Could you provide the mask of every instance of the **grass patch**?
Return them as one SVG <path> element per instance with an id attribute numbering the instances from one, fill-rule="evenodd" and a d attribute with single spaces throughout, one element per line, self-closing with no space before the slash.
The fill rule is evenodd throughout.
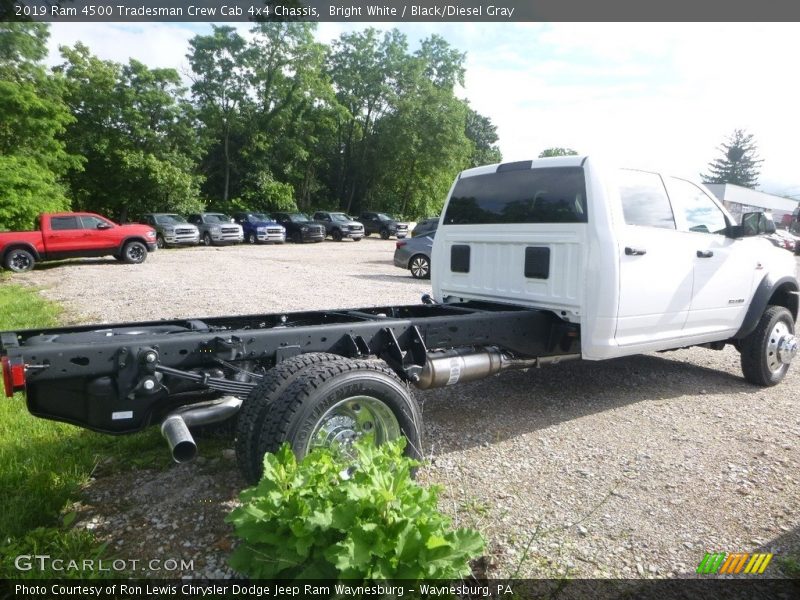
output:
<path id="1" fill-rule="evenodd" d="M 0 515 L 0 578 L 69 576 L 70 572 L 49 573 L 36 570 L 21 572 L 14 567 L 14 557 L 21 554 L 46 554 L 62 558 L 92 558 L 105 551 L 88 532 L 68 528 L 63 521 L 62 512 L 74 499 L 101 462 L 105 472 L 109 469 L 122 470 L 135 466 L 164 468 L 171 463 L 157 429 L 153 428 L 139 434 L 117 437 L 94 433 L 71 425 L 36 418 L 29 414 L 22 393 L 11 399 L 0 397 L 0 497 L 4 503 Z M 58 306 L 42 298 L 35 289 L 8 283 L 7 278 L 0 278 L 0 331 L 56 326 L 61 312 Z M 87 577 L 91 573 L 73 572 L 74 576 Z"/>

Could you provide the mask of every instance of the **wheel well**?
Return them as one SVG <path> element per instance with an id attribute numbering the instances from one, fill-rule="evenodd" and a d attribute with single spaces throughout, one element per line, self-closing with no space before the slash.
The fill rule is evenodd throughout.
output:
<path id="1" fill-rule="evenodd" d="M 40 260 L 41 258 L 37 250 L 32 246 L 28 244 L 21 243 L 17 243 L 11 245 L 4 250 L 2 256 L 3 262 L 5 262 L 6 257 L 11 250 L 21 249 L 26 250 L 32 254 L 36 260 Z"/>
<path id="2" fill-rule="evenodd" d="M 121 253 L 124 248 L 128 243 L 133 242 L 139 242 L 145 245 L 146 249 L 148 242 L 140 237 L 131 237 L 123 240 L 120 244 L 117 251 Z"/>
<path id="3" fill-rule="evenodd" d="M 788 282 L 783 284 L 774 291 L 768 303 L 770 305 L 782 306 L 788 309 L 792 314 L 795 321 L 797 321 L 800 298 L 797 293 L 798 291 L 797 286 Z"/>

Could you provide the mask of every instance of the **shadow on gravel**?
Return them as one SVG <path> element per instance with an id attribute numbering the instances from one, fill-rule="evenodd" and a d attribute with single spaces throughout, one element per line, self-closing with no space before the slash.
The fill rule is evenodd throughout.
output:
<path id="1" fill-rule="evenodd" d="M 773 553 L 774 556 L 765 573 L 771 577 L 787 577 L 798 580 L 800 584 L 800 527 L 797 527 L 776 537 L 762 545 L 758 550 L 753 550 L 753 552 L 767 553 Z"/>
<path id="2" fill-rule="evenodd" d="M 651 356 L 637 356 L 597 362 L 579 361 L 524 371 L 510 371 L 491 378 L 450 388 L 416 392 L 418 399 L 424 402 L 423 412 L 427 428 L 449 431 L 451 435 L 435 436 L 436 453 L 444 453 L 502 441 L 586 416 L 642 402 L 668 401 L 683 397 L 689 411 L 693 404 L 704 402 L 705 394 L 744 394 L 755 398 L 763 389 L 749 384 L 741 376 L 683 361 Z M 429 435 L 428 444 L 433 441 L 434 435 Z"/>
<path id="3" fill-rule="evenodd" d="M 96 265 L 117 264 L 122 265 L 123 263 L 112 258 L 95 258 L 91 259 L 72 259 L 60 261 L 50 261 L 42 263 L 38 263 L 35 268 L 38 270 L 46 270 L 55 268 L 74 267 L 79 267 L 91 265 Z"/>
<path id="4" fill-rule="evenodd" d="M 430 287 L 430 283 L 429 280 L 421 280 L 415 279 L 406 271 L 402 271 L 398 270 L 398 275 L 370 274 L 362 274 L 350 275 L 354 278 L 380 282 L 410 284 L 425 286 Z"/>

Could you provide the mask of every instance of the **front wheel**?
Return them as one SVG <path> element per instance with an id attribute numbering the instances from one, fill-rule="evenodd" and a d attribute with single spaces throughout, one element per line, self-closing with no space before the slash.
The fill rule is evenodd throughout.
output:
<path id="1" fill-rule="evenodd" d="M 212 239 L 209 233 L 207 231 L 203 236 L 202 241 L 205 246 L 210 247 L 212 244 Z"/>
<path id="2" fill-rule="evenodd" d="M 296 232 L 292 233 L 291 238 L 292 242 L 298 244 L 302 243 L 302 234 L 299 232 Z"/>
<path id="3" fill-rule="evenodd" d="M 249 232 L 246 238 L 247 243 L 253 245 L 257 243 L 257 239 L 255 233 L 250 233 Z"/>
<path id="4" fill-rule="evenodd" d="M 422 419 L 418 404 L 409 389 L 383 362 L 342 359 L 312 366 L 303 370 L 274 403 L 263 424 L 264 445 L 265 451 L 276 452 L 284 442 L 288 442 L 299 459 L 317 448 L 329 448 L 346 452 L 355 440 L 370 434 L 377 445 L 403 436 L 407 438 L 406 454 L 414 458 L 421 458 Z"/>
<path id="5" fill-rule="evenodd" d="M 164 249 L 166 248 L 166 244 L 164 238 L 159 234 L 157 237 L 157 248 L 160 249 Z"/>
<path id="6" fill-rule="evenodd" d="M 794 334 L 794 323 L 791 313 L 783 306 L 770 306 L 765 311 L 754 331 L 741 341 L 741 365 L 744 376 L 747 381 L 759 386 L 772 386 L 777 384 L 785 377 L 791 362 L 798 350 L 798 341 Z"/>
<path id="7" fill-rule="evenodd" d="M 10 270 L 18 273 L 32 270 L 35 264 L 35 259 L 32 253 L 27 250 L 20 248 L 9 251 L 6 255 L 4 262 L 5 267 Z"/>
<path id="8" fill-rule="evenodd" d="M 122 253 L 122 262 L 129 264 L 138 264 L 144 262 L 147 256 L 147 248 L 143 243 L 136 241 L 130 241 L 124 247 Z"/>
<path id="9" fill-rule="evenodd" d="M 338 229 L 334 229 L 332 232 L 332 239 L 337 242 L 341 242 L 343 238 L 342 232 Z"/>
<path id="10" fill-rule="evenodd" d="M 409 269 L 413 277 L 419 279 L 428 279 L 430 276 L 430 264 L 427 256 L 420 254 L 412 257 L 409 263 Z"/>
<path id="11" fill-rule="evenodd" d="M 390 234 L 389 230 L 385 229 L 380 230 L 380 235 L 381 239 L 387 240 L 390 238 Z"/>

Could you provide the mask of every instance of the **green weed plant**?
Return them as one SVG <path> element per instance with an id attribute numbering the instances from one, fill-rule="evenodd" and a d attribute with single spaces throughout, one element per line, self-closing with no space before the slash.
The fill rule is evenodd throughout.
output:
<path id="1" fill-rule="evenodd" d="M 263 478 L 258 485 L 241 493 L 242 504 L 227 517 L 241 541 L 230 559 L 231 567 L 252 578 L 355 580 L 397 580 L 452 579 L 470 575 L 469 560 L 482 554 L 485 544 L 479 532 L 467 529 L 452 529 L 450 520 L 438 510 L 437 501 L 440 487 L 422 487 L 412 478 L 412 471 L 419 463 L 403 455 L 405 438 L 376 447 L 369 438 L 355 444 L 349 457 L 327 450 L 316 450 L 298 462 L 287 443 L 275 454 L 265 455 Z"/>

